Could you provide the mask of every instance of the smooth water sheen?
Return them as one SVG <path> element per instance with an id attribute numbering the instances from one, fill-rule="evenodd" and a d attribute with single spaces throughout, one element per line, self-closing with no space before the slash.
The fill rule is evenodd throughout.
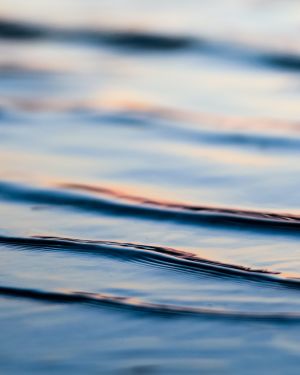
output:
<path id="1" fill-rule="evenodd" d="M 300 70 L 300 2 L 291 0 L 215 0 L 203 1 L 151 0 L 0 0 L 0 200 L 1 214 L 0 247 L 1 268 L 0 277 L 0 374 L 297 374 L 300 364 Z"/>

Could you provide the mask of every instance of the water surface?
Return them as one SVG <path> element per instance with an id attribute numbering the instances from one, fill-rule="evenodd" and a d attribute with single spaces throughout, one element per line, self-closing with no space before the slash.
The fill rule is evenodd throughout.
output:
<path id="1" fill-rule="evenodd" d="M 297 1 L 228 0 L 224 1 L 165 1 L 28 0 L 25 5 L 19 0 L 2 0 L 0 7 L 0 187 L 1 215 L 0 248 L 1 265 L 0 280 L 1 373 L 8 374 L 200 374 L 298 374 L 299 363 L 300 303 L 300 209 L 299 205 L 300 163 L 300 54 L 299 41 L 300 9 Z"/>

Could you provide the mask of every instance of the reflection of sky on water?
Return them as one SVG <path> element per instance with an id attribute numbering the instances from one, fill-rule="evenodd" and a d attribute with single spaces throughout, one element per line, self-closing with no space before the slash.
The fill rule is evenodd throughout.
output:
<path id="1" fill-rule="evenodd" d="M 128 369 L 128 373 L 197 373 L 202 370 L 214 373 L 246 373 L 250 368 L 262 373 L 280 369 L 280 373 L 293 374 L 297 362 L 295 342 L 299 329 L 267 317 L 262 324 L 250 313 L 299 313 L 298 283 L 287 278 L 299 276 L 299 217 L 299 172 L 300 128 L 299 83 L 300 61 L 298 35 L 300 11 L 298 1 L 218 0 L 202 1 L 163 1 L 27 0 L 2 0 L 0 7 L 0 189 L 1 210 L 0 253 L 1 262 L 0 287 L 12 288 L 10 299 L 1 297 L 4 307 L 0 314 L 0 326 L 7 354 L 0 361 L 15 375 L 20 373 L 17 366 L 31 373 L 41 369 L 47 374 L 55 363 L 57 373 L 98 373 L 99 368 L 106 373 Z M 216 309 L 221 315 L 227 311 L 246 312 L 251 316 L 242 322 L 217 318 L 163 317 L 156 310 L 140 315 L 130 307 L 130 301 L 141 307 L 157 304 L 195 308 Z M 28 302 L 21 288 L 33 290 L 32 297 L 37 299 L 37 292 L 96 293 L 129 303 L 115 311 L 99 305 L 82 304 L 66 305 L 41 297 L 38 303 Z M 8 38 L 4 27 L 29 28 L 31 22 L 41 26 L 33 38 Z M 41 245 L 34 244 L 31 235 L 70 237 L 76 246 L 48 240 Z M 122 245 L 88 248 L 81 240 L 119 241 Z M 35 325 L 43 328 L 45 345 L 35 345 L 31 339 L 37 335 Z M 282 272 L 266 280 L 264 271 L 252 278 L 253 270 Z M 41 354 L 32 360 L 23 355 L 29 348 Z M 176 249 L 172 259 L 160 255 L 169 247 Z M 234 274 L 234 266 L 251 267 L 242 275 Z M 211 269 L 195 263 L 210 261 Z M 207 217 L 197 220 L 205 206 Z M 158 245 L 158 256 L 150 245 Z M 184 259 L 187 252 L 196 259 Z"/>

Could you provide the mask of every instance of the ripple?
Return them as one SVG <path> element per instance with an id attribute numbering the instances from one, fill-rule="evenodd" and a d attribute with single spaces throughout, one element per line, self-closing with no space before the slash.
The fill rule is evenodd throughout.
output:
<path id="1" fill-rule="evenodd" d="M 139 31 L 122 30 L 124 31 L 112 30 L 82 29 L 65 29 L 55 28 L 19 21 L 0 19 L 0 37 L 4 38 L 24 40 L 29 39 L 51 38 L 60 39 L 71 41 L 73 40 L 104 44 L 135 49 L 150 50 L 176 50 L 190 47 L 194 42 L 193 38 L 182 36 L 177 36 Z"/>
<path id="2" fill-rule="evenodd" d="M 202 217 L 215 224 L 219 222 L 242 225 L 242 224 L 258 226 L 277 226 L 283 228 L 300 229 L 300 217 L 296 215 L 285 214 L 281 214 L 274 212 L 254 211 L 235 208 L 228 208 L 198 205 L 194 205 L 176 202 L 157 200 L 131 195 L 124 192 L 102 187 L 85 184 L 67 183 L 58 185 L 63 188 L 89 192 L 100 195 L 114 198 L 126 202 L 131 202 L 139 204 L 137 207 L 146 207 L 153 212 L 156 208 L 162 216 L 174 213 L 174 219 L 178 218 L 180 220 L 182 215 L 187 221 Z"/>
<path id="3" fill-rule="evenodd" d="M 264 269 L 251 268 L 239 265 L 221 262 L 204 258 L 190 252 L 163 246 L 158 246 L 143 244 L 101 240 L 86 240 L 70 238 L 42 236 L 24 237 L 18 237 L 0 236 L 0 243 L 4 245 L 13 246 L 17 248 L 24 249 L 44 251 L 65 251 L 80 254 L 84 253 L 95 256 L 99 255 L 117 258 L 127 261 L 140 261 L 149 265 L 158 265 L 162 268 L 174 269 L 186 272 L 199 273 L 216 277 L 223 277 L 235 279 L 240 278 L 246 281 L 253 281 L 261 283 L 267 286 L 272 285 L 277 286 L 288 287 L 296 289 L 300 289 L 300 279 L 286 273 L 276 272 Z"/>
<path id="4" fill-rule="evenodd" d="M 261 63 L 271 67 L 283 70 L 299 72 L 300 66 L 300 56 L 296 53 L 289 51 L 264 51 L 257 47 L 251 47 L 246 44 L 241 43 L 221 41 L 185 35 L 173 35 L 141 30 L 134 30 L 126 29 L 122 30 L 112 29 L 62 28 L 33 24 L 29 22 L 6 19 L 1 18 L 0 21 L 0 38 L 22 40 L 43 39 L 45 38 L 70 42 L 79 42 L 90 43 L 94 45 L 107 45 L 113 47 L 129 49 L 142 52 L 149 51 L 160 51 L 183 50 L 200 53 L 205 53 L 220 58 L 234 60 L 250 64 L 257 63 Z"/>
<path id="5" fill-rule="evenodd" d="M 178 141 L 197 143 L 201 142 L 206 144 L 242 147 L 250 147 L 298 152 L 300 148 L 300 123 L 295 121 L 282 121 L 263 118 L 246 118 L 231 116 L 215 115 L 211 113 L 194 113 L 173 108 L 135 103 L 129 105 L 124 102 L 113 110 L 109 110 L 103 106 L 96 106 L 91 102 L 80 101 L 76 102 L 21 98 L 0 98 L 0 105 L 8 116 L 17 111 L 23 113 L 54 113 L 79 117 L 93 124 L 104 125 L 110 124 L 134 127 L 153 127 L 162 134 L 166 134 L 168 138 L 172 137 Z M 26 76 L 31 75 L 38 79 L 51 73 L 45 68 L 29 68 L 21 66 L 8 68 L 9 73 L 16 75 L 22 74 Z M 0 74 L 7 75 L 6 67 L 0 67 Z"/>
<path id="6" fill-rule="evenodd" d="M 246 320 L 278 322 L 300 322 L 300 314 L 288 312 L 269 313 L 253 312 L 240 312 L 231 310 L 213 309 L 194 307 L 187 307 L 175 305 L 152 303 L 145 302 L 137 298 L 108 295 L 106 294 L 67 290 L 61 291 L 46 291 L 35 289 L 26 289 L 4 286 L 0 286 L 0 295 L 9 297 L 26 298 L 46 302 L 70 304 L 85 304 L 104 308 L 107 307 L 139 312 L 150 314 L 170 316 L 189 316 L 213 318 L 226 318 L 238 320 Z"/>
<path id="7" fill-rule="evenodd" d="M 300 217 L 296 215 L 262 211 L 253 211 L 235 208 L 228 208 L 199 205 L 193 205 L 177 202 L 172 202 L 156 200 L 137 196 L 129 195 L 123 192 L 112 189 L 85 184 L 71 183 L 59 184 L 60 189 L 49 189 L 35 188 L 19 184 L 14 184 L 6 182 L 0 182 L 0 198 L 7 200 L 17 201 L 29 203 L 40 203 L 55 206 L 64 206 L 86 211 L 112 215 L 117 215 L 125 217 L 134 217 L 142 219 L 178 222 L 182 224 L 219 226 L 228 228 L 251 229 L 267 231 L 276 229 L 277 230 L 299 232 L 300 228 Z M 75 191 L 82 191 L 76 194 Z M 82 192 L 89 193 L 84 195 Z"/>

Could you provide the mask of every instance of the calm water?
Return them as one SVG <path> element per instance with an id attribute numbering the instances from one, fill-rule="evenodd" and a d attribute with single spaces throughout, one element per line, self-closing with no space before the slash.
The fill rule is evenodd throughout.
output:
<path id="1" fill-rule="evenodd" d="M 0 374 L 298 374 L 300 363 L 300 204 L 300 2 L 290 0 L 211 0 L 207 1 L 145 0 L 0 0 L 0 185 L 1 219 L 0 242 L 0 327 L 1 333 Z"/>

